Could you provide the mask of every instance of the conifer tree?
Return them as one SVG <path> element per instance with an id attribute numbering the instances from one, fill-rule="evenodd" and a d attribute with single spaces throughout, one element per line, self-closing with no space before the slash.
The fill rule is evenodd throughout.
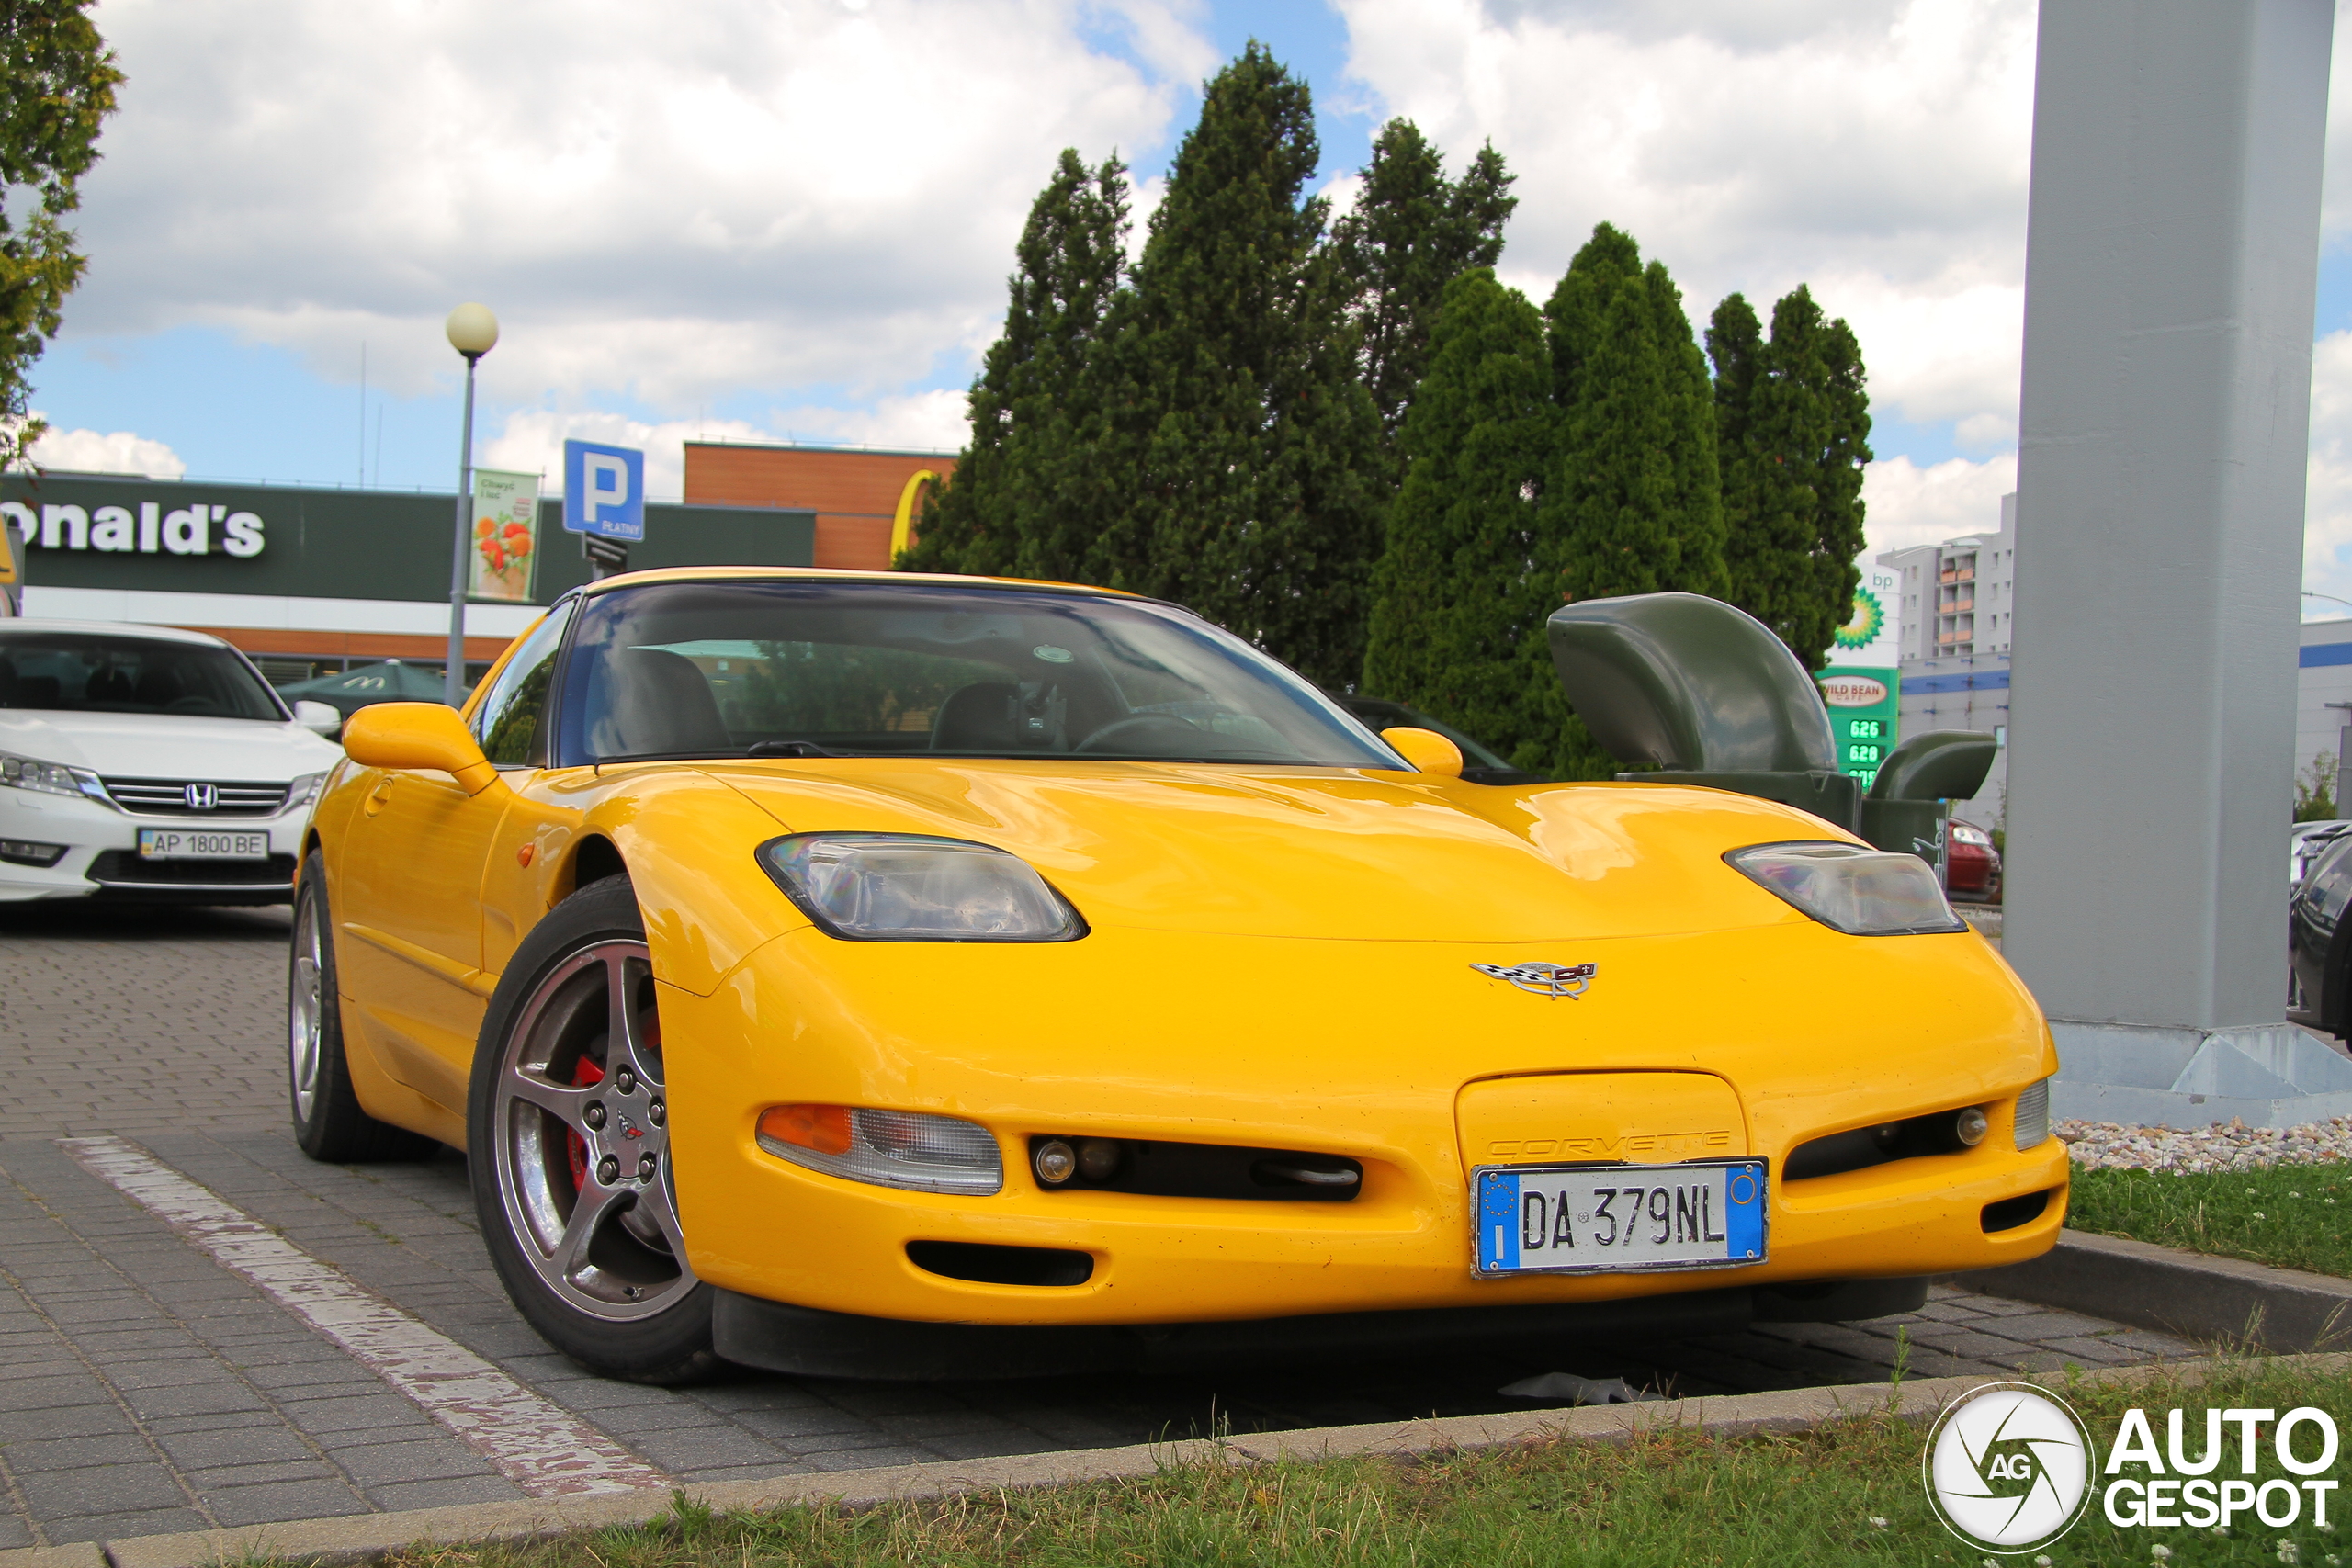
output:
<path id="1" fill-rule="evenodd" d="M 1661 263 L 1644 265 L 1633 239 L 1603 222 L 1577 254 L 1547 305 L 1556 398 L 1563 412 L 1559 476 L 1546 499 L 1574 547 L 1559 586 L 1564 601 L 1675 590 L 1719 595 L 1726 589 L 1712 387 L 1676 287 Z"/>
<path id="2" fill-rule="evenodd" d="M 1445 178 L 1441 152 L 1408 119 L 1388 121 L 1375 140 L 1354 207 L 1333 224 L 1333 249 L 1356 291 L 1351 312 L 1362 334 L 1361 372 L 1380 414 L 1393 474 L 1401 479 L 1403 459 L 1396 446 L 1405 413 L 1430 361 L 1431 334 L 1442 294 L 1452 280 L 1469 269 L 1494 266 L 1502 250 L 1501 229 L 1518 202 L 1509 192 L 1514 178 L 1490 142 L 1483 147 L 1458 181 Z"/>
<path id="3" fill-rule="evenodd" d="M 1483 268 L 1463 273 L 1445 288 L 1430 336 L 1428 369 L 1402 424 L 1405 482 L 1390 514 L 1386 549 L 1376 567 L 1364 688 L 1376 695 L 1414 705 L 1481 739 L 1521 768 L 1555 773 L 1569 711 L 1551 664 L 1544 621 L 1556 603 L 1565 538 L 1542 527 L 1544 491 L 1555 467 L 1558 418 L 1544 322 L 1532 304 Z"/>
<path id="4" fill-rule="evenodd" d="M 1849 618 L 1860 574 L 1854 560 L 1863 547 L 1862 473 L 1870 458 L 1867 381 L 1858 341 L 1846 321 L 1827 319 L 1804 285 L 1775 303 L 1770 340 L 1765 339 L 1752 307 L 1737 293 L 1719 304 L 1708 332 L 1708 350 L 1716 368 L 1715 408 L 1732 588 L 1726 596 L 1772 628 L 1810 671 L 1826 663 L 1836 629 Z"/>
<path id="5" fill-rule="evenodd" d="M 1557 543 L 1548 608 L 1584 599 L 1671 590 L 1721 595 L 1727 586 L 1712 392 L 1704 356 L 1694 339 L 1678 289 L 1661 263 L 1644 264 L 1634 239 L 1603 222 L 1577 255 L 1545 308 L 1560 423 L 1555 469 L 1545 492 L 1540 533 Z M 1579 721 L 1571 719 L 1551 735 L 1549 755 L 1521 765 L 1559 777 L 1607 777 L 1617 769 Z"/>
<path id="6" fill-rule="evenodd" d="M 1101 482 L 1087 455 L 1102 439 L 1102 407 L 1097 396 L 1097 345 L 1123 279 L 1128 218 L 1127 171 L 1115 155 L 1091 170 L 1068 148 L 1034 205 L 1018 246 L 1004 325 L 967 397 L 972 433 L 948 488 L 928 499 L 914 547 L 897 564 L 915 570 L 1067 578 L 1080 572 L 1099 522 Z"/>
<path id="7" fill-rule="evenodd" d="M 1111 417 L 1097 471 L 1111 490 L 1084 579 L 1181 601 L 1329 685 L 1353 680 L 1362 668 L 1367 576 L 1378 543 L 1379 418 L 1357 375 L 1347 280 L 1322 241 L 1329 203 L 1304 194 L 1319 158 L 1308 89 L 1255 42 L 1206 85 L 1201 118 L 1179 149 L 1130 291 L 1114 312 L 1098 392 Z"/>

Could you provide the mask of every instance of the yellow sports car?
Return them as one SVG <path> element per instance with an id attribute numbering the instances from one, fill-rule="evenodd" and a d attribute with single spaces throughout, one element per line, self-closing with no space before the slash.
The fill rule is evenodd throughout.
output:
<path id="1" fill-rule="evenodd" d="M 676 1381 L 726 1359 L 788 1371 L 890 1377 L 1007 1374 L 1368 1345 L 1867 1316 L 1917 1304 L 1928 1275 L 2023 1260 L 2051 1247 L 2064 1213 L 2067 1163 L 2047 1129 L 2053 1049 L 2034 1001 L 1994 952 L 1951 914 L 1930 869 L 1785 805 L 1677 784 L 1469 784 L 1453 743 L 1420 728 L 1374 733 L 1302 678 L 1180 607 L 1091 588 L 900 574 L 710 569 L 624 574 L 569 594 L 512 648 L 461 715 L 433 704 L 378 705 L 356 713 L 309 830 L 296 902 L 289 1030 L 294 1124 L 307 1152 L 336 1162 L 463 1146 L 487 1245 L 517 1306 L 553 1345 L 609 1375 Z"/>

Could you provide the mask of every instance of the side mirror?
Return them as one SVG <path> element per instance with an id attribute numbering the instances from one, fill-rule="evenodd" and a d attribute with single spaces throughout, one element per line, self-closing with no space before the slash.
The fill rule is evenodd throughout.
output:
<path id="1" fill-rule="evenodd" d="M 296 722 L 323 737 L 331 737 L 345 723 L 341 712 L 330 705 L 310 700 L 300 700 L 293 705 L 293 715 Z"/>
<path id="2" fill-rule="evenodd" d="M 377 703 L 358 709 L 345 724 L 343 743 L 347 756 L 363 766 L 388 769 L 425 769 L 449 773 L 469 795 L 479 795 L 499 778 L 458 712 L 441 703 Z"/>
<path id="3" fill-rule="evenodd" d="M 1418 727 L 1401 726 L 1381 730 L 1381 738 L 1394 748 L 1419 773 L 1439 776 L 1460 778 L 1465 761 L 1459 748 L 1449 739 L 1434 731 Z"/>

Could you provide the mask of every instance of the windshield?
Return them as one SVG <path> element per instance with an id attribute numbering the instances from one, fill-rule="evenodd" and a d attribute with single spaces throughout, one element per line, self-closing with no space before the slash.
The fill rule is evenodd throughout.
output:
<path id="1" fill-rule="evenodd" d="M 167 715 L 280 722 L 287 716 L 259 675 L 233 651 L 219 646 L 99 634 L 0 631 L 0 707 L 37 710 Z"/>
<path id="2" fill-rule="evenodd" d="M 932 585 L 821 581 L 655 584 L 596 596 L 584 608 L 566 673 L 558 739 L 560 764 L 662 757 L 888 755 L 1069 758 L 1398 768 L 1400 761 L 1302 680 L 1238 640 L 1182 612 L 1153 604 L 1071 594 Z"/>

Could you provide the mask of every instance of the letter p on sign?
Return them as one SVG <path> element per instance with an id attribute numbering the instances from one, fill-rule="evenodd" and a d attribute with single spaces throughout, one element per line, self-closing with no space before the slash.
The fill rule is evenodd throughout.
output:
<path id="1" fill-rule="evenodd" d="M 567 439 L 564 447 L 564 502 L 563 526 L 566 531 L 621 540 L 640 541 L 644 538 L 644 457 L 641 451 Z"/>

